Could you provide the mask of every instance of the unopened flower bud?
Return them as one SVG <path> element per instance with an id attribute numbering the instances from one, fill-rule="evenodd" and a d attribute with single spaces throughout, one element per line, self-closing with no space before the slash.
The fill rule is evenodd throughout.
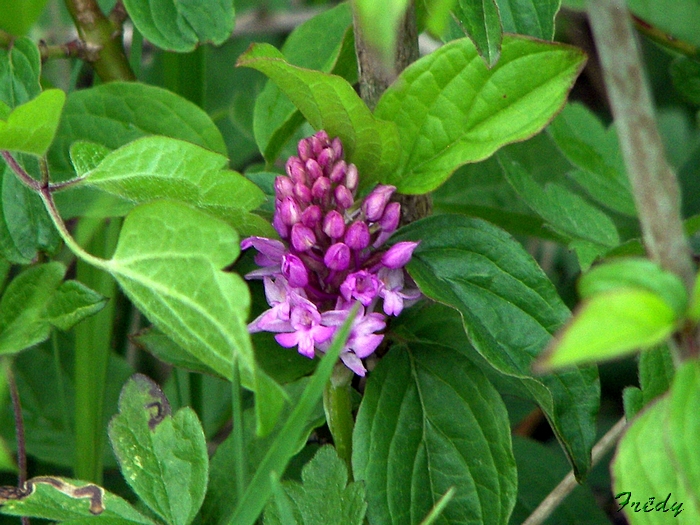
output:
<path id="1" fill-rule="evenodd" d="M 349 164 L 347 168 L 346 175 L 346 180 L 345 185 L 353 194 L 356 190 L 358 185 L 359 176 L 357 168 L 354 164 Z"/>
<path id="2" fill-rule="evenodd" d="M 311 191 L 308 186 L 302 184 L 296 183 L 294 186 L 294 194 L 301 203 L 305 204 L 309 204 L 312 200 L 312 195 Z"/>
<path id="3" fill-rule="evenodd" d="M 382 216 L 389 199 L 396 189 L 394 186 L 386 185 L 379 185 L 373 189 L 363 202 L 362 206 L 362 210 L 369 221 L 373 222 L 379 220 Z"/>
<path id="4" fill-rule="evenodd" d="M 326 177 L 319 177 L 314 183 L 311 190 L 311 193 L 314 198 L 321 200 L 328 195 L 331 187 L 331 181 Z"/>
<path id="5" fill-rule="evenodd" d="M 305 287 L 308 283 L 308 272 L 302 260 L 298 256 L 291 254 L 287 254 L 283 256 L 281 268 L 282 273 L 292 287 Z"/>
<path id="6" fill-rule="evenodd" d="M 308 139 L 301 139 L 298 144 L 298 156 L 302 162 L 306 162 L 312 155 L 312 149 Z"/>
<path id="7" fill-rule="evenodd" d="M 326 131 L 324 130 L 320 130 L 313 136 L 318 139 L 323 146 L 324 147 L 329 144 L 330 144 L 330 140 L 328 135 Z"/>
<path id="8" fill-rule="evenodd" d="M 319 155 L 317 159 L 319 166 L 327 172 L 333 164 L 335 160 L 335 154 L 332 148 L 326 146 Z"/>
<path id="9" fill-rule="evenodd" d="M 293 197 L 286 197 L 282 199 L 279 208 L 279 215 L 283 223 L 288 226 L 292 226 L 301 220 L 301 211 L 299 205 Z"/>
<path id="10" fill-rule="evenodd" d="M 291 243 L 295 249 L 301 252 L 308 250 L 316 244 L 316 237 L 311 229 L 301 223 L 297 223 L 292 227 L 291 234 Z"/>
<path id="11" fill-rule="evenodd" d="M 348 247 L 354 250 L 362 250 L 368 247 L 370 243 L 370 233 L 367 224 L 363 221 L 357 221 L 348 227 L 344 240 Z"/>
<path id="12" fill-rule="evenodd" d="M 335 137 L 331 142 L 331 146 L 335 154 L 335 159 L 341 159 L 343 156 L 343 150 L 342 143 L 339 137 Z"/>
<path id="13" fill-rule="evenodd" d="M 296 157 L 290 157 L 287 162 L 285 168 L 288 175 L 294 183 L 298 183 L 305 184 L 307 179 L 306 173 L 304 168 L 304 164 Z"/>
<path id="14" fill-rule="evenodd" d="M 277 231 L 281 238 L 287 239 L 289 234 L 289 228 L 283 221 L 280 214 L 276 213 L 273 218 L 272 224 L 273 228 Z"/>
<path id="15" fill-rule="evenodd" d="M 312 158 L 306 161 L 306 170 L 309 175 L 311 181 L 314 181 L 323 176 L 323 170 L 317 161 Z"/>
<path id="16" fill-rule="evenodd" d="M 312 150 L 313 156 L 318 156 L 321 152 L 325 146 L 325 143 L 320 140 L 316 135 L 308 138 L 310 145 Z"/>
<path id="17" fill-rule="evenodd" d="M 277 176 L 274 183 L 276 197 L 279 199 L 290 196 L 294 193 L 293 192 L 294 184 L 290 178 L 286 176 Z"/>
<path id="18" fill-rule="evenodd" d="M 331 270 L 342 271 L 347 270 L 350 264 L 350 259 L 351 255 L 349 247 L 343 243 L 336 243 L 329 248 L 324 256 L 324 262 Z"/>
<path id="19" fill-rule="evenodd" d="M 338 206 L 342 208 L 347 209 L 351 207 L 354 203 L 354 199 L 352 194 L 348 188 L 343 185 L 338 185 L 335 189 L 335 199 Z"/>
<path id="20" fill-rule="evenodd" d="M 315 205 L 311 205 L 304 210 L 301 217 L 301 222 L 306 226 L 313 229 L 318 225 L 320 221 L 322 216 L 322 212 L 319 206 Z"/>
<path id="21" fill-rule="evenodd" d="M 380 220 L 380 225 L 383 231 L 387 233 L 393 233 L 398 226 L 401 213 L 401 205 L 397 202 L 391 202 L 386 207 L 383 215 Z"/>
<path id="22" fill-rule="evenodd" d="M 331 171 L 329 177 L 332 182 L 337 183 L 344 183 L 347 169 L 347 165 L 345 161 L 339 160 L 341 161 L 336 162 Z"/>
<path id="23" fill-rule="evenodd" d="M 413 252 L 419 243 L 417 242 L 412 242 L 407 241 L 403 242 L 400 242 L 391 247 L 382 257 L 381 263 L 388 268 L 393 269 L 403 268 L 410 260 Z"/>
<path id="24" fill-rule="evenodd" d="M 331 210 L 326 215 L 324 219 L 323 228 L 324 233 L 333 239 L 338 239 L 342 237 L 345 232 L 345 223 L 341 214 L 335 210 Z"/>

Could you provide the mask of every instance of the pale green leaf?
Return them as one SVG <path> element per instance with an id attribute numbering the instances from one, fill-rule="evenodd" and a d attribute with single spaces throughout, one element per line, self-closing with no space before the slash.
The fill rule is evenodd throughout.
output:
<path id="1" fill-rule="evenodd" d="M 87 141 L 81 140 L 73 143 L 70 147 L 70 159 L 77 175 L 81 177 L 97 167 L 112 150 L 103 145 Z"/>
<path id="2" fill-rule="evenodd" d="M 297 67 L 288 63 L 280 52 L 269 44 L 255 44 L 239 58 L 237 66 L 250 67 L 266 74 L 290 99 L 314 128 L 326 130 L 331 137 L 341 137 L 347 160 L 356 164 L 361 175 L 361 184 L 368 186 L 380 180 L 384 180 L 395 165 L 399 147 L 398 136 L 394 124 L 375 118 L 348 82 L 341 77 Z"/>
<path id="3" fill-rule="evenodd" d="M 671 335 L 677 326 L 678 318 L 672 307 L 657 294 L 646 290 L 633 288 L 622 288 L 598 294 L 584 301 L 574 314 L 573 318 L 557 336 L 537 365 L 544 369 L 550 369 L 577 364 L 602 361 L 623 356 L 636 350 L 650 348 L 662 342 Z"/>
<path id="4" fill-rule="evenodd" d="M 6 120 L 0 120 L 0 149 L 27 153 L 40 156 L 45 154 L 52 142 L 58 126 L 66 96 L 63 91 L 56 89 L 50 89 L 41 93 L 38 97 L 15 108 Z"/>
<path id="5" fill-rule="evenodd" d="M 16 36 L 21 36 L 26 34 L 29 29 L 37 20 L 41 14 L 48 0 L 23 0 L 19 2 L 15 0 L 0 0 L 0 27 Z"/>
<path id="6" fill-rule="evenodd" d="M 526 139 L 541 130 L 564 104 L 566 97 L 585 61 L 584 55 L 578 49 L 558 44 L 551 44 L 507 35 L 503 40 L 500 61 L 489 70 L 479 56 L 474 44 L 467 38 L 453 41 L 409 66 L 382 96 L 375 111 L 376 118 L 394 121 L 399 129 L 401 153 L 397 172 L 385 175 L 382 181 L 394 184 L 404 193 L 423 193 L 435 189 L 461 165 L 485 159 L 506 144 Z"/>
<path id="7" fill-rule="evenodd" d="M 234 27 L 235 13 L 233 2 L 229 0 L 174 0 L 162 1 L 140 0 L 124 0 L 124 6 L 137 29 L 151 42 L 162 49 L 180 52 L 193 51 L 197 45 L 210 42 L 216 45 L 222 44 L 230 37 Z"/>

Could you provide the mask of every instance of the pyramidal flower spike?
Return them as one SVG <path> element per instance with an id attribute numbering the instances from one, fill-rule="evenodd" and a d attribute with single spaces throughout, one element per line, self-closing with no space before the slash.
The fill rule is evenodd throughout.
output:
<path id="1" fill-rule="evenodd" d="M 397 188 L 379 184 L 362 200 L 356 196 L 360 176 L 356 166 L 344 160 L 344 148 L 339 138 L 330 138 L 324 130 L 298 142 L 297 156 L 290 157 L 285 166 L 286 175 L 275 178 L 275 212 L 272 223 L 282 241 L 254 236 L 243 240 L 240 248 L 258 250 L 254 261 L 261 267 L 246 275 L 246 279 L 263 279 L 269 308 L 248 325 L 249 332 L 273 332 L 278 343 L 284 348 L 296 348 L 299 353 L 310 358 L 327 350 L 335 334 L 357 302 L 361 305 L 339 359 L 356 374 L 364 377 L 366 370 L 362 360 L 374 353 L 384 338 L 387 316 L 395 316 L 421 296 L 404 270 L 418 244 L 414 242 L 400 242 L 387 249 L 384 244 L 398 227 L 401 209 L 399 203 L 389 201 Z"/>

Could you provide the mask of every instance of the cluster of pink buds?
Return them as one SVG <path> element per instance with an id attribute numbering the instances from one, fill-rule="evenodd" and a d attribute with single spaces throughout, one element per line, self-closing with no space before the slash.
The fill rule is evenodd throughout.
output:
<path id="1" fill-rule="evenodd" d="M 387 250 L 380 250 L 383 244 L 397 228 L 400 216 L 400 203 L 390 202 L 395 186 L 378 185 L 360 203 L 355 200 L 358 183 L 358 171 L 355 165 L 345 163 L 341 141 L 337 138 L 330 140 L 325 130 L 320 132 L 299 142 L 297 155 L 290 158 L 286 165 L 287 176 L 278 176 L 275 181 L 276 204 L 273 225 L 283 241 L 251 236 L 241 242 L 242 249 L 253 247 L 258 251 L 255 261 L 261 268 L 250 273 L 245 278 L 263 278 L 268 303 L 271 307 L 249 325 L 249 332 L 269 331 L 277 333 L 276 340 L 282 347 L 296 347 L 302 355 L 313 358 L 317 351 L 326 352 L 339 325 L 343 324 L 354 304 L 359 301 L 361 306 L 341 357 L 346 366 L 363 377 L 366 370 L 361 360 L 372 354 L 382 341 L 387 315 L 398 315 L 407 304 L 418 299 L 421 294 L 417 288 L 404 289 L 406 267 L 418 242 L 399 242 Z M 383 313 L 378 311 L 380 302 Z"/>

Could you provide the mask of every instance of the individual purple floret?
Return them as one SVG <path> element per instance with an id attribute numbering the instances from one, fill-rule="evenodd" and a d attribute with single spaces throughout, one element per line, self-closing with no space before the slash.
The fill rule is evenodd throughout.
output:
<path id="1" fill-rule="evenodd" d="M 310 358 L 327 350 L 337 329 L 342 325 L 356 301 L 362 303 L 340 358 L 349 369 L 362 377 L 367 373 L 362 360 L 374 352 L 382 341 L 388 315 L 398 316 L 404 308 L 419 299 L 421 294 L 415 286 L 404 287 L 406 282 L 413 283 L 404 271 L 418 242 L 399 242 L 387 250 L 381 247 L 397 228 L 400 216 L 400 204 L 389 200 L 397 188 L 379 184 L 363 200 L 356 199 L 359 177 L 356 166 L 345 161 L 341 141 L 337 138 L 330 139 L 325 131 L 320 132 L 299 142 L 298 155 L 290 158 L 285 165 L 286 175 L 275 179 L 275 212 L 272 223 L 282 241 L 253 236 L 242 241 L 241 249 L 254 248 L 259 252 L 254 259 L 260 268 L 246 275 L 247 279 L 260 278 L 264 280 L 266 298 L 270 307 L 248 326 L 250 332 L 273 332 L 278 343 L 287 348 L 296 347 L 299 353 Z"/>

